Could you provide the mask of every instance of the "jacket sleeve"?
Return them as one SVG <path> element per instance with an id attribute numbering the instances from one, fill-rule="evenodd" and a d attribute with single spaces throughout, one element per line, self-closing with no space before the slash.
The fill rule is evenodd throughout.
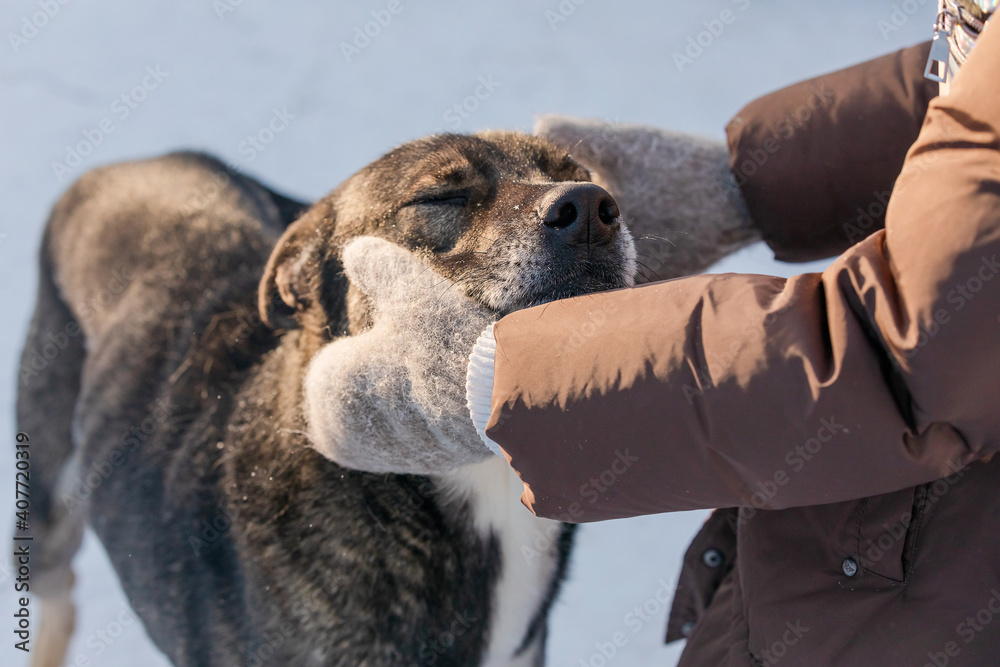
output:
<path id="1" fill-rule="evenodd" d="M 938 85 L 922 77 L 930 46 L 929 42 L 779 90 L 747 105 L 727 125 L 731 168 L 753 220 L 779 260 L 796 262 L 835 256 L 883 227 L 887 201 L 908 149 L 916 139 L 931 99 L 937 94 Z"/>
<path id="2" fill-rule="evenodd" d="M 918 140 L 909 152 L 888 209 L 887 227 L 847 251 L 825 272 L 786 279 L 749 275 L 704 275 L 559 301 L 512 314 L 497 322 L 492 409 L 486 433 L 501 446 L 525 485 L 524 504 L 541 516 L 582 522 L 677 510 L 748 505 L 775 508 L 822 504 L 883 494 L 935 480 L 1000 449 L 1000 276 L 1000 35 L 1000 27 L 987 28 L 948 97 L 933 100 Z"/>

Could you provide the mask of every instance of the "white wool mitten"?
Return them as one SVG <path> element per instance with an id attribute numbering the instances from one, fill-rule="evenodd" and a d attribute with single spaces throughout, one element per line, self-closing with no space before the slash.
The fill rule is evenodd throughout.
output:
<path id="1" fill-rule="evenodd" d="M 651 127 L 613 123 L 546 114 L 535 121 L 534 133 L 564 147 L 575 159 L 591 170 L 595 182 L 613 194 L 635 238 L 640 270 L 637 283 L 663 280 L 701 272 L 725 256 L 761 238 L 750 217 L 734 177 L 729 169 L 729 151 L 723 141 Z"/>
<path id="2" fill-rule="evenodd" d="M 480 334 L 492 324 L 494 317 L 429 267 L 416 255 L 381 238 L 361 237 L 344 246 L 342 261 L 347 278 L 371 301 L 373 326 L 362 333 L 330 342 L 312 359 L 304 382 L 305 410 L 311 443 L 317 451 L 343 466 L 370 472 L 425 474 L 443 473 L 460 466 L 477 463 L 493 455 L 473 426 L 466 400 L 466 383 L 470 354 Z M 489 381 L 492 387 L 492 366 Z"/>

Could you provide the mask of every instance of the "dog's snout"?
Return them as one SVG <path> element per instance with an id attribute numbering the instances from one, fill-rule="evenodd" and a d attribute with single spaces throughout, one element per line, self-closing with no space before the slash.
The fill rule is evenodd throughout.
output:
<path id="1" fill-rule="evenodd" d="M 618 227 L 619 209 L 613 197 L 604 189 L 596 185 L 588 184 L 569 184 L 555 187 L 543 197 L 538 206 L 538 214 L 543 224 L 553 230 L 569 230 L 572 239 L 578 242 L 595 243 L 606 243 L 612 240 Z"/>

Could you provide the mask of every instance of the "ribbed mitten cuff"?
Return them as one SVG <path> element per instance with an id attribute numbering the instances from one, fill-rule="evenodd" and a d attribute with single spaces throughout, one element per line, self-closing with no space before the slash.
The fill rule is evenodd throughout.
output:
<path id="1" fill-rule="evenodd" d="M 494 364 L 496 345 L 492 323 L 480 335 L 470 355 L 467 373 L 467 403 L 472 420 L 478 433 L 489 449 L 498 455 L 501 455 L 500 447 L 486 435 L 485 429 L 489 421 L 492 410 L 492 398 L 494 375 Z"/>

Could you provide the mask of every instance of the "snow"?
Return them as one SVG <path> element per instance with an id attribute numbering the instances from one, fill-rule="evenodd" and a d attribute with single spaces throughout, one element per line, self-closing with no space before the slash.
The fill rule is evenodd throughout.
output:
<path id="1" fill-rule="evenodd" d="M 250 0 L 146 2 L 45 0 L 9 0 L 0 7 L 0 81 L 3 160 L 0 169 L 0 288 L 8 325 L 0 330 L 0 434 L 12 441 L 17 361 L 33 301 L 36 250 L 48 209 L 74 176 L 95 165 L 187 147 L 208 149 L 291 194 L 314 199 L 394 145 L 439 130 L 473 131 L 490 127 L 530 129 L 534 113 L 554 112 L 657 125 L 721 138 L 723 124 L 746 102 L 777 87 L 928 39 L 936 7 L 931 0 L 804 2 L 789 0 L 702 0 L 694 2 L 583 0 L 510 0 L 487 2 L 388 0 L 268 3 Z M 690 512 L 584 526 L 568 584 L 553 614 L 549 665 L 674 665 L 681 646 L 662 646 L 667 611 L 660 588 L 673 586 L 685 547 L 706 513 Z M 98 542 L 89 534 L 76 562 L 79 624 L 67 664 L 105 667 L 157 666 L 166 664 L 135 621 Z M 790 275 L 824 266 L 775 264 L 765 246 L 754 246 L 724 261 L 718 270 Z M 0 569 L 1 664 L 20 666 L 28 663 L 9 638 L 15 599 L 8 557 Z M 97 145 L 68 176 L 58 177 L 52 163 L 67 160 L 67 146 L 87 140 Z M 341 46 L 379 17 L 385 25 L 348 59 Z M 0 461 L 0 497 L 13 498 L 13 442 Z M 256 150 L 246 139 L 280 117 L 271 142 Z M 700 39 L 704 47 L 681 69 L 674 56 Z M 628 641 L 608 660 L 599 650 L 621 631 Z M 630 612 L 646 605 L 657 612 L 639 623 Z M 12 534 L 12 511 L 0 519 L 0 535 Z M 472 112 L 454 110 L 478 92 Z M 11 33 L 31 36 L 11 45 Z"/>

